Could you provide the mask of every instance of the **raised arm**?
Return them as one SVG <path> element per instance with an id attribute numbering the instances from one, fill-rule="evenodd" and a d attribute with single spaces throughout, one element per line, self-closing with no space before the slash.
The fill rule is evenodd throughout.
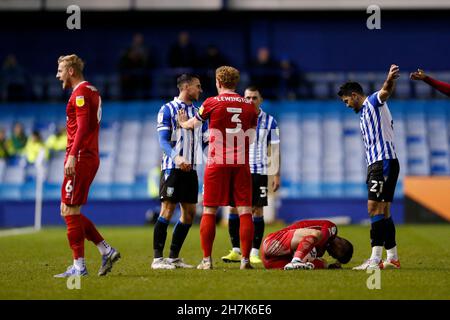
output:
<path id="1" fill-rule="evenodd" d="M 388 75 L 383 85 L 383 86 L 379 92 L 379 98 L 381 102 L 384 102 L 388 100 L 388 99 L 392 94 L 394 90 L 395 85 L 395 81 L 399 76 L 399 68 L 398 66 L 393 64 L 390 68 Z"/>
<path id="2" fill-rule="evenodd" d="M 440 81 L 434 79 L 427 75 L 422 69 L 418 69 L 417 71 L 410 74 L 410 79 L 413 80 L 421 80 L 428 84 L 439 91 L 446 95 L 450 97 L 450 84 Z"/>

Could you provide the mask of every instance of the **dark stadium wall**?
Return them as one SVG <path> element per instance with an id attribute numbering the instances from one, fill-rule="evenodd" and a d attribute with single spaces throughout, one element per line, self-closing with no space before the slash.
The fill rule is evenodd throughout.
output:
<path id="1" fill-rule="evenodd" d="M 4 45 L 0 47 L 0 60 L 10 53 L 15 53 L 20 61 L 29 71 L 44 74 L 53 74 L 57 57 L 64 53 L 76 52 L 86 59 L 89 73 L 109 74 L 115 72 L 120 54 L 130 44 L 133 33 L 140 32 L 145 36 L 146 43 L 154 50 L 158 66 L 167 66 L 168 47 L 175 41 L 179 31 L 186 30 L 191 33 L 191 40 L 201 52 L 210 44 L 215 44 L 235 66 L 243 67 L 254 57 L 259 46 L 268 46 L 276 59 L 289 58 L 305 71 L 349 71 L 384 70 L 392 63 L 398 63 L 404 71 L 416 69 L 420 56 L 420 66 L 427 70 L 450 70 L 450 45 L 449 11 L 427 11 L 423 12 L 383 11 L 381 30 L 369 30 L 366 26 L 367 14 L 363 12 L 190 12 L 188 17 L 180 12 L 135 12 L 117 13 L 83 12 L 81 30 L 67 30 L 65 26 L 67 14 L 54 12 L 20 13 L 0 13 L 0 36 Z"/>

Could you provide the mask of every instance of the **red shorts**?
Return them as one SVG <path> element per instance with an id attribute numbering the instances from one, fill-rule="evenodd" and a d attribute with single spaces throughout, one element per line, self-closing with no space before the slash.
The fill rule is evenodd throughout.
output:
<path id="1" fill-rule="evenodd" d="M 87 201 L 90 186 L 95 177 L 97 171 L 99 166 L 99 161 L 94 159 L 95 160 L 83 160 L 76 162 L 75 169 L 75 176 L 65 176 L 64 179 L 61 190 L 61 202 L 62 202 L 68 205 L 72 205 L 77 206 L 85 204 Z"/>
<path id="2" fill-rule="evenodd" d="M 249 166 L 238 166 L 234 167 L 206 167 L 204 175 L 204 186 L 203 205 L 212 207 L 225 206 L 230 205 L 230 200 L 233 199 L 235 206 L 252 206 L 252 179 Z"/>
<path id="3" fill-rule="evenodd" d="M 261 255 L 263 264 L 266 269 L 283 269 L 283 267 L 291 261 L 293 257 L 293 253 L 291 249 L 291 244 L 294 233 L 296 229 L 281 231 L 269 234 L 263 241 L 261 248 Z"/>

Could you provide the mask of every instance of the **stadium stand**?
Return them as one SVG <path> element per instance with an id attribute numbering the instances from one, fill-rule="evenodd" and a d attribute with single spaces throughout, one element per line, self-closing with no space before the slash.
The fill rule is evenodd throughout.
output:
<path id="1" fill-rule="evenodd" d="M 278 117 L 283 140 L 281 154 L 290 155 L 282 157 L 282 197 L 287 198 L 363 198 L 365 194 L 365 165 L 357 116 L 338 101 L 308 101 L 299 102 L 265 102 L 264 109 Z M 159 165 L 160 152 L 155 132 L 156 114 L 160 104 L 157 100 L 152 102 L 104 103 L 102 126 L 100 137 L 101 164 L 92 189 L 91 199 L 148 199 L 146 190 L 147 176 L 151 169 Z M 406 175 L 421 176 L 437 176 L 450 174 L 449 142 L 450 138 L 450 112 L 446 101 L 393 100 L 390 104 L 396 132 L 396 148 L 401 164 L 401 181 Z M 32 199 L 35 180 L 33 166 L 27 165 L 24 158 L 16 156 L 0 163 L 0 199 Z M 2 112 L 8 120 L 23 122 L 27 133 L 39 127 L 45 140 L 64 117 L 64 109 L 55 104 L 37 104 L 32 107 L 20 105 L 1 106 Z M 63 152 L 53 154 L 47 165 L 45 199 L 58 199 L 64 156 Z M 46 123 L 40 114 L 47 114 L 51 120 Z M 397 194 L 402 195 L 402 185 L 400 181 Z"/>

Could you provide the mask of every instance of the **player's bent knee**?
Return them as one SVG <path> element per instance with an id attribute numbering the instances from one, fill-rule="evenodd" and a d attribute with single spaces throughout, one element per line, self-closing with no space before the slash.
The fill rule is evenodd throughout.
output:
<path id="1" fill-rule="evenodd" d="M 177 204 L 166 201 L 165 201 L 161 203 L 161 207 L 160 216 L 167 220 L 169 220 L 171 219 L 176 207 L 176 205 Z"/>
<path id="2" fill-rule="evenodd" d="M 252 213 L 254 217 L 263 217 L 263 207 L 253 207 L 252 209 Z"/>
<path id="3" fill-rule="evenodd" d="M 64 203 L 61 203 L 61 216 L 66 217 L 64 216 L 77 215 L 81 214 L 80 212 L 81 206 L 71 206 Z"/>
<path id="4" fill-rule="evenodd" d="M 370 201 L 368 203 L 368 213 L 372 216 L 384 213 L 386 205 L 384 202 Z"/>

